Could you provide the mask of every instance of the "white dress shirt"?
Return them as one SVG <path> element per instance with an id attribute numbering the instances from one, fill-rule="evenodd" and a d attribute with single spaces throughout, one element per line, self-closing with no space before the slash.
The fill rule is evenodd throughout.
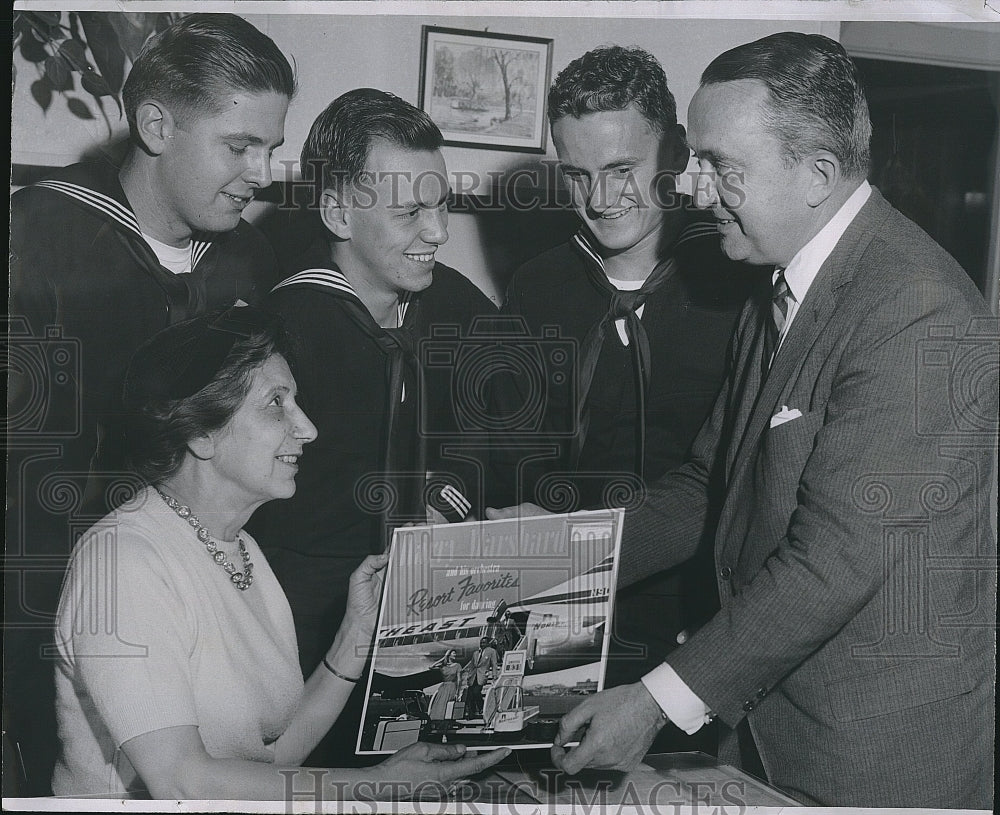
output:
<path id="1" fill-rule="evenodd" d="M 863 181 L 830 220 L 793 258 L 784 271 L 785 279 L 790 291 L 789 306 L 784 325 L 778 339 L 778 349 L 788 332 L 798 310 L 820 269 L 829 257 L 847 229 L 868 199 L 871 193 L 871 187 L 867 181 Z M 776 268 L 772 275 L 772 285 L 780 272 Z"/>
<path id="2" fill-rule="evenodd" d="M 821 267 L 829 257 L 846 230 L 871 195 L 871 186 L 864 180 L 828 222 L 793 258 L 784 272 L 790 292 L 788 313 L 777 343 L 779 348 Z M 666 661 L 640 679 L 643 684 L 664 713 L 675 725 L 690 735 L 714 718 L 710 709 L 687 685 Z M 772 284 L 781 270 L 776 269 L 772 276 Z"/>

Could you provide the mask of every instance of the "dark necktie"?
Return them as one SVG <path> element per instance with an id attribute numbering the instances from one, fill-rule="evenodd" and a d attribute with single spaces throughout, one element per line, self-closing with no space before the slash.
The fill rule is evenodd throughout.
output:
<path id="1" fill-rule="evenodd" d="M 576 414 L 576 432 L 572 440 L 570 467 L 577 467 L 586 440 L 589 424 L 588 397 L 607 332 L 617 319 L 624 319 L 633 362 L 638 415 L 634 471 L 641 479 L 644 467 L 645 427 L 645 399 L 650 377 L 650 348 L 645 328 L 635 311 L 645 304 L 646 300 L 672 276 L 676 268 L 676 261 L 671 257 L 657 265 L 640 288 L 634 291 L 621 291 L 614 287 L 598 263 L 585 254 L 584 259 L 588 277 L 595 286 L 609 296 L 609 305 L 607 313 L 590 328 L 582 343 Z"/>
<path id="2" fill-rule="evenodd" d="M 765 320 L 765 331 L 761 364 L 762 370 L 762 378 L 766 377 L 778 345 L 778 341 L 787 320 L 789 305 L 789 300 L 792 296 L 785 278 L 784 270 L 780 269 L 772 285 L 770 319 Z"/>

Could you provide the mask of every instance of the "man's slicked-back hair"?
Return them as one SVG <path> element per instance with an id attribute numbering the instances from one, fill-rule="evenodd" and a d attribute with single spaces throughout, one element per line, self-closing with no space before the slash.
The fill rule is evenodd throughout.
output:
<path id="1" fill-rule="evenodd" d="M 702 86 L 740 80 L 758 80 L 768 88 L 770 98 L 763 121 L 783 143 L 788 161 L 792 164 L 816 149 L 828 150 L 838 158 L 846 177 L 865 178 L 870 164 L 871 121 L 866 97 L 857 67 L 840 44 L 824 35 L 783 32 L 729 50 L 717 57 L 705 70 L 701 78 Z"/>
<path id="2" fill-rule="evenodd" d="M 301 171 L 304 178 L 315 179 L 318 193 L 330 188 L 339 190 L 358 181 L 364 171 L 375 140 L 380 139 L 408 150 L 431 151 L 439 149 L 443 143 L 441 131 L 427 113 L 393 94 L 370 88 L 359 88 L 344 93 L 332 102 L 314 121 L 301 152 Z"/>
<path id="3" fill-rule="evenodd" d="M 238 15 L 195 13 L 182 18 L 148 41 L 136 59 L 122 90 L 125 113 L 134 139 L 136 135 L 136 112 L 139 104 L 148 99 L 157 99 L 186 113 L 213 113 L 218 111 L 221 95 L 228 92 L 258 93 L 273 92 L 292 98 L 297 90 L 294 72 L 288 61 L 272 40 Z"/>
<path id="4" fill-rule="evenodd" d="M 614 45 L 593 49 L 569 63 L 557 76 L 548 94 L 548 114 L 551 126 L 566 116 L 577 118 L 589 113 L 623 110 L 634 105 L 656 131 L 663 132 L 677 123 L 676 102 L 668 87 L 666 75 L 660 63 L 652 54 L 638 47 L 626 47 Z"/>

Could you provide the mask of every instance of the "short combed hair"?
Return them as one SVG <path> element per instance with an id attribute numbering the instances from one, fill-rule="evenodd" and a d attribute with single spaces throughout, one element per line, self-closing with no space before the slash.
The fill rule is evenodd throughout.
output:
<path id="1" fill-rule="evenodd" d="M 677 124 L 676 102 L 668 87 L 666 75 L 660 63 L 652 54 L 638 47 L 625 47 L 616 45 L 597 48 L 572 61 L 557 76 L 548 94 L 548 114 L 551 126 L 566 115 L 578 118 L 589 113 L 623 110 L 633 105 L 639 110 L 652 127 L 661 132 Z"/>
<path id="2" fill-rule="evenodd" d="M 233 90 L 250 93 L 275 92 L 293 98 L 296 91 L 296 80 L 289 62 L 271 39 L 238 15 L 196 13 L 182 18 L 148 41 L 136 59 L 125 82 L 122 93 L 125 112 L 132 134 L 136 137 L 136 111 L 141 101 L 155 98 L 188 112 L 213 113 L 218 110 L 220 95 Z"/>
<path id="3" fill-rule="evenodd" d="M 304 178 L 315 178 L 318 193 L 329 188 L 340 190 L 348 185 L 357 183 L 364 171 L 375 139 L 380 139 L 409 150 L 433 151 L 439 149 L 443 143 L 442 133 L 427 113 L 393 94 L 370 88 L 359 88 L 344 93 L 332 102 L 314 121 L 301 152 L 301 170 Z"/>
<path id="4" fill-rule="evenodd" d="M 148 397 L 130 410 L 126 421 L 126 438 L 129 461 L 133 470 L 147 483 L 157 484 L 174 475 L 181 466 L 191 440 L 222 430 L 248 397 L 255 372 L 273 355 L 286 355 L 287 338 L 281 328 L 276 324 L 235 342 L 222 365 L 210 382 L 191 396 L 178 399 Z"/>
<path id="5" fill-rule="evenodd" d="M 749 79 L 761 81 L 769 90 L 770 102 L 765 113 L 765 123 L 779 138 L 784 146 L 788 163 L 796 163 L 804 156 L 817 149 L 827 150 L 838 158 L 847 177 L 865 177 L 870 165 L 871 124 L 868 106 L 858 69 L 840 44 L 824 35 L 783 32 L 732 49 L 720 55 L 706 68 L 701 78 L 702 85 Z"/>

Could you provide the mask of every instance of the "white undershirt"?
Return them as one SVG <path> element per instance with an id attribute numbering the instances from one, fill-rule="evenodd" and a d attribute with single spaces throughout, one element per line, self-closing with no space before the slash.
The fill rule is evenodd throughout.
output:
<path id="1" fill-rule="evenodd" d="M 166 244 L 152 237 L 146 233 L 141 233 L 144 239 L 153 251 L 161 265 L 175 275 L 191 273 L 193 267 L 192 258 L 193 243 L 190 239 L 184 247 L 177 247 Z"/>
<path id="2" fill-rule="evenodd" d="M 608 279 L 612 286 L 621 291 L 636 291 L 640 289 L 646 280 L 640 280 L 636 281 L 619 279 L 608 276 Z M 629 338 L 626 331 L 624 318 L 615 320 L 615 325 L 622 344 L 626 347 L 629 345 Z M 644 308 L 644 304 L 638 307 L 635 312 L 641 320 Z"/>

